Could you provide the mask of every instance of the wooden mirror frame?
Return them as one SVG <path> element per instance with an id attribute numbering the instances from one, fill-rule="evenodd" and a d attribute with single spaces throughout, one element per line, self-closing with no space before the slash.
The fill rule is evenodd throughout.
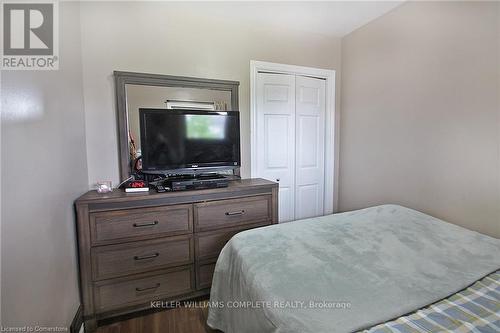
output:
<path id="1" fill-rule="evenodd" d="M 117 71 L 114 71 L 114 77 L 116 97 L 118 146 L 121 182 L 130 176 L 129 140 L 128 133 L 129 129 L 128 122 L 128 117 L 126 87 L 127 84 L 152 86 L 173 87 L 194 88 L 215 90 L 228 91 L 231 93 L 231 111 L 239 111 L 238 93 L 239 85 L 239 81 L 233 81 L 199 78 L 175 76 L 155 74 Z"/>

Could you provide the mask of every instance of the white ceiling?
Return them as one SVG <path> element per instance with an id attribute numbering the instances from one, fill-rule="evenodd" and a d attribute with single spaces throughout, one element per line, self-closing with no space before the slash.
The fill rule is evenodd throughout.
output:
<path id="1" fill-rule="evenodd" d="M 404 1 L 302 1 L 298 2 L 290 1 L 268 2 L 264 1 L 248 2 L 207 2 L 196 3 L 197 10 L 203 8 L 203 14 L 214 19 L 222 19 L 229 22 L 244 25 L 258 26 L 262 28 L 286 29 L 337 37 L 342 37 L 400 5 Z M 184 6 L 194 6 L 192 2 L 185 2 Z"/>

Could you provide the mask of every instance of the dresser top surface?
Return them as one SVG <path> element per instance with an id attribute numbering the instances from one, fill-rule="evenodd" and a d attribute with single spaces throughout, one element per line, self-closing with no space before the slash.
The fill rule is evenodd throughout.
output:
<path id="1" fill-rule="evenodd" d="M 189 196 L 207 194 L 219 192 L 227 192 L 238 191 L 250 188 L 262 188 L 269 187 L 267 188 L 277 187 L 278 183 L 259 178 L 254 178 L 248 179 L 233 180 L 229 181 L 228 187 L 215 189 L 193 190 L 158 193 L 152 189 L 148 192 L 128 193 L 121 189 L 114 189 L 113 192 L 102 194 L 99 193 L 95 190 L 91 190 L 82 195 L 76 200 L 76 204 L 81 204 L 90 203 L 98 201 L 119 201 L 147 199 L 156 198 L 178 196 L 182 196 L 184 195 Z"/>

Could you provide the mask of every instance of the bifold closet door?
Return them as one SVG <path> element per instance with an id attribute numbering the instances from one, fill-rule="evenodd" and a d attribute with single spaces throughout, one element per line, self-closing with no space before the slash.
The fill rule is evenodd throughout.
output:
<path id="1" fill-rule="evenodd" d="M 295 153 L 296 157 L 295 164 L 295 219 L 299 219 L 324 215 L 325 156 L 326 102 L 325 89 L 326 83 L 323 79 L 301 76 L 296 76 L 296 94 L 295 121 L 296 125 L 295 136 Z"/>
<path id="2" fill-rule="evenodd" d="M 295 200 L 295 75 L 264 73 L 258 73 L 256 85 L 256 114 L 255 141 L 256 145 L 255 154 L 256 161 L 255 165 L 257 169 L 254 174 L 263 178 L 279 182 L 279 222 L 295 220 Z"/>

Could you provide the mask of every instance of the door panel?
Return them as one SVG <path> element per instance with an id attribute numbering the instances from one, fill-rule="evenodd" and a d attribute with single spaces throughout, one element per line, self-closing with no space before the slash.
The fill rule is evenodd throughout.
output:
<path id="1" fill-rule="evenodd" d="M 257 146 L 256 153 L 256 176 L 279 182 L 279 222 L 294 220 L 295 186 L 295 76 L 291 75 L 264 73 L 257 73 L 256 84 L 256 126 L 255 141 Z"/>
<path id="2" fill-rule="evenodd" d="M 298 163 L 298 167 L 305 168 L 318 168 L 318 150 L 317 141 L 318 133 L 321 129 L 321 125 L 319 124 L 320 118 L 317 116 L 300 115 L 297 120 L 298 122 L 298 128 L 297 132 L 298 138 L 298 147 L 305 147 L 308 149 L 298 149 L 297 154 Z"/>
<path id="3" fill-rule="evenodd" d="M 264 99 L 266 103 L 277 102 L 282 102 L 287 103 L 289 100 L 291 87 L 286 84 L 278 84 L 268 83 L 264 85 Z M 264 74 L 267 75 L 276 75 L 274 74 Z"/>
<path id="4" fill-rule="evenodd" d="M 321 190 L 319 184 L 312 184 L 310 185 L 297 185 L 297 191 L 296 196 L 298 201 L 302 203 L 308 203 L 296 206 L 296 211 L 297 219 L 315 216 L 323 214 L 318 214 L 322 207 L 323 198 L 319 197 L 321 194 Z"/>
<path id="5" fill-rule="evenodd" d="M 268 144 L 264 147 L 265 151 L 265 167 L 268 169 L 280 169 L 284 170 L 288 169 L 288 165 L 289 159 L 288 155 L 289 149 L 288 144 L 290 143 L 285 138 L 289 138 L 289 129 L 290 125 L 289 123 L 290 117 L 287 115 L 264 115 L 264 130 L 265 136 L 264 141 Z M 281 140 L 276 140 L 276 138 L 284 138 Z"/>
<path id="6" fill-rule="evenodd" d="M 296 89 L 297 93 L 296 106 L 296 130 L 295 147 L 297 163 L 295 173 L 295 218 L 298 219 L 323 215 L 324 188 L 325 138 L 325 115 L 326 111 L 325 98 L 325 80 L 310 77 L 296 76 Z"/>
<path id="7" fill-rule="evenodd" d="M 278 211 L 279 217 L 279 222 L 286 222 L 294 220 L 294 207 L 293 192 L 290 187 L 283 187 L 280 182 L 279 193 L 279 207 Z"/>

